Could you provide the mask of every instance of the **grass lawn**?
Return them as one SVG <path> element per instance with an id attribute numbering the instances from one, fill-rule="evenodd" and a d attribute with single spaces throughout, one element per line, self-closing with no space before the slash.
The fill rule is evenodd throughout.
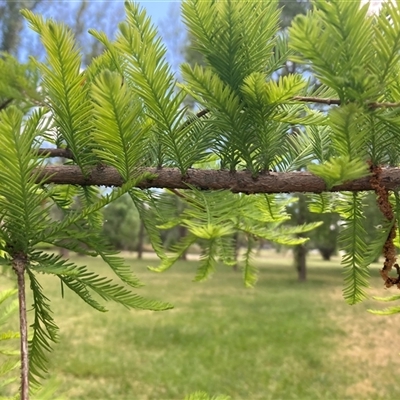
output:
<path id="1" fill-rule="evenodd" d="M 210 281 L 202 283 L 192 283 L 196 266 L 194 261 L 181 262 L 165 273 L 158 274 L 147 271 L 145 266 L 157 264 L 155 260 L 139 261 L 133 258 L 127 258 L 136 274 L 147 284 L 136 292 L 142 295 L 175 303 L 175 309 L 164 312 L 130 311 L 114 304 L 109 304 L 109 313 L 100 313 L 92 309 L 71 293 L 67 292 L 63 300 L 60 296 L 60 286 L 56 279 L 42 275 L 41 281 L 52 303 L 56 321 L 61 328 L 61 340 L 51 356 L 50 373 L 59 382 L 60 392 L 67 399 L 129 400 L 139 399 L 182 399 L 191 392 L 202 390 L 214 395 L 225 394 L 237 399 L 400 399 L 400 389 L 396 372 L 400 367 L 400 350 L 396 344 L 396 334 L 400 329 L 400 316 L 378 317 L 367 313 L 366 308 L 381 306 L 371 301 L 352 307 L 345 304 L 341 296 L 342 278 L 338 260 L 327 262 L 314 258 L 309 259 L 308 282 L 297 283 L 291 258 L 267 252 L 257 260 L 260 268 L 259 281 L 255 289 L 244 289 L 240 274 L 222 265 Z M 376 267 L 370 272 L 374 277 L 370 293 L 383 296 L 396 293 L 396 288 L 385 292 Z M 101 274 L 111 275 L 101 261 L 75 257 L 77 262 L 86 264 Z M 7 287 L 7 282 L 2 278 L 1 288 Z"/>

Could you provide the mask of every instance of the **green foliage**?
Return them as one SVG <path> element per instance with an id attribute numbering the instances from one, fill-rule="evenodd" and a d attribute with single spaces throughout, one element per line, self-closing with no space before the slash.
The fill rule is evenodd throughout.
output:
<path id="1" fill-rule="evenodd" d="M 26 111 L 35 104 L 41 102 L 42 98 L 37 89 L 39 75 L 34 67 L 34 62 L 29 62 L 26 64 L 21 64 L 9 54 L 0 52 L 0 110 L 8 104 L 13 104 Z"/>
<path id="2" fill-rule="evenodd" d="M 206 120 L 206 125 L 211 124 L 217 135 L 215 139 L 216 151 L 221 161 L 221 167 L 233 170 L 243 166 L 256 175 L 278 164 L 284 153 L 289 124 L 294 123 L 300 113 L 307 113 L 307 107 L 300 105 L 288 107 L 287 103 L 290 98 L 301 93 L 306 83 L 300 75 L 290 75 L 283 78 L 278 82 L 274 81 L 273 74 L 282 67 L 286 59 L 285 41 L 281 40 L 278 34 L 279 24 L 279 14 L 276 9 L 277 3 L 272 1 L 262 1 L 249 5 L 245 3 L 223 2 L 208 3 L 194 0 L 183 3 L 183 16 L 196 49 L 204 55 L 206 66 L 193 66 L 184 63 L 180 69 L 185 82 L 182 86 L 198 103 L 211 112 L 211 117 Z M 274 53 L 274 47 L 281 49 Z"/>
<path id="3" fill-rule="evenodd" d="M 80 188 L 76 190 L 67 190 L 59 186 L 42 188 L 38 175 L 44 160 L 35 155 L 35 148 L 50 136 L 48 131 L 43 133 L 47 109 L 37 109 L 25 118 L 21 110 L 11 106 L 2 111 L 0 117 L 0 132 L 5 149 L 0 156 L 0 195 L 2 228 L 0 232 L 0 248 L 3 260 L 6 264 L 23 254 L 27 261 L 26 269 L 33 295 L 33 334 L 29 346 L 31 382 L 37 384 L 47 371 L 47 354 L 58 337 L 58 328 L 53 318 L 50 304 L 40 285 L 39 276 L 43 273 L 51 274 L 59 278 L 63 288 L 69 288 L 90 305 L 101 311 L 107 311 L 92 294 L 108 301 L 112 300 L 129 308 L 160 310 L 170 308 L 170 304 L 146 300 L 110 279 L 101 277 L 85 268 L 35 249 L 40 242 L 100 257 L 108 264 L 123 283 L 133 287 L 139 287 L 140 283 L 123 260 L 115 255 L 101 236 L 102 223 L 100 209 L 128 191 L 143 174 L 134 175 L 138 162 L 143 160 L 146 133 L 150 128 L 141 122 L 146 118 L 139 101 L 131 108 L 132 100 L 128 91 L 119 91 L 120 81 L 114 72 L 104 71 L 90 83 L 85 82 L 84 72 L 80 72 L 80 57 L 70 31 L 64 26 L 34 15 L 28 11 L 24 11 L 24 15 L 39 34 L 47 52 L 47 63 L 38 64 L 42 77 L 42 85 L 55 127 L 53 138 L 54 144 L 67 146 L 72 152 L 75 162 L 86 174 L 86 167 L 101 159 L 117 168 L 127 183 L 122 187 L 102 196 L 95 188 Z M 63 216 L 62 220 L 53 220 L 50 211 L 54 207 L 60 210 Z M 104 151 L 105 144 L 109 145 L 108 152 Z"/>
<path id="4" fill-rule="evenodd" d="M 46 229 L 49 219 L 42 212 L 42 204 L 47 200 L 48 196 L 36 182 L 38 175 L 38 168 L 44 163 L 32 154 L 37 130 L 44 113 L 42 109 L 36 111 L 23 123 L 23 113 L 16 108 L 12 106 L 0 112 L 0 130 L 4 148 L 0 155 L 0 200 L 2 227 L 0 231 L 0 249 L 7 253 L 11 256 L 18 252 L 29 252 L 37 242 L 35 238 Z"/>
<path id="5" fill-rule="evenodd" d="M 271 56 L 278 28 L 279 15 L 276 1 L 260 1 L 250 6 L 245 3 L 236 4 L 232 1 L 207 3 L 196 0 L 191 0 L 183 3 L 182 9 L 184 21 L 195 40 L 194 46 L 204 55 L 207 62 L 224 83 L 228 84 L 234 91 L 238 91 L 245 78 L 253 72 L 262 72 L 267 61 Z"/>
<path id="6" fill-rule="evenodd" d="M 378 315 L 384 316 L 396 314 L 400 313 L 400 306 L 392 306 L 394 307 L 389 307 L 385 309 L 378 310 L 374 309 L 369 309 L 368 311 L 373 314 Z M 374 300 L 376 300 L 380 302 L 390 302 L 400 300 L 400 295 L 393 295 L 395 296 L 382 297 L 374 296 Z"/>
<path id="7" fill-rule="evenodd" d="M 323 164 L 308 165 L 308 170 L 315 175 L 320 176 L 325 180 L 328 191 L 329 190 L 336 185 L 363 177 L 369 174 L 368 167 L 366 163 L 358 159 L 353 161 L 346 157 L 333 158 Z"/>
<path id="8" fill-rule="evenodd" d="M 57 133 L 55 141 L 58 145 L 65 144 L 72 152 L 75 160 L 82 170 L 92 161 L 93 157 L 89 152 L 90 140 L 90 133 L 91 105 L 89 99 L 89 87 L 85 83 L 84 72 L 81 72 L 81 56 L 79 52 L 72 33 L 65 25 L 58 24 L 51 20 L 45 21 L 39 16 L 34 15 L 31 11 L 23 10 L 22 14 L 28 21 L 31 28 L 39 34 L 47 54 L 47 62 L 37 64 L 42 74 L 42 83 L 46 92 L 48 104 L 57 125 Z"/>
<path id="9" fill-rule="evenodd" d="M 279 226 L 286 217 L 278 218 L 268 209 L 277 199 L 282 205 L 281 214 L 286 202 L 272 196 L 255 196 L 245 201 L 242 195 L 207 194 L 194 190 L 185 195 L 186 207 L 179 216 L 175 215 L 156 193 L 130 189 L 141 176 L 140 166 L 177 166 L 184 175 L 192 165 L 203 165 L 212 156 L 222 168 L 250 170 L 254 177 L 273 168 L 288 171 L 306 167 L 326 181 L 328 187 L 369 174 L 365 161 L 396 163 L 396 153 L 391 145 L 397 146 L 397 112 L 367 107 L 369 101 L 395 100 L 397 91 L 391 77 L 389 87 L 382 89 L 387 80 L 396 73 L 396 63 L 391 60 L 397 52 L 398 25 L 387 23 L 399 19 L 397 8 L 389 5 L 385 8 L 386 17 L 369 17 L 356 1 L 349 4 L 343 1 L 314 2 L 314 10 L 307 15 L 299 16 L 290 31 L 289 44 L 279 33 L 279 13 L 276 2 L 265 1 L 252 4 L 227 1 L 207 3 L 193 0 L 183 3 L 183 17 L 196 48 L 204 57 L 204 66 L 182 65 L 183 83 L 176 89 L 177 82 L 165 58 L 165 48 L 145 12 L 133 3 L 126 3 L 126 17 L 114 42 L 95 30 L 90 31 L 107 49 L 83 72 L 74 38 L 68 28 L 25 11 L 24 15 L 41 38 L 48 55 L 47 64 L 39 63 L 44 89 L 56 128 L 54 142 L 72 149 L 75 162 L 85 171 L 88 166 L 104 163 L 115 167 L 127 183 L 126 188 L 103 197 L 85 187 L 73 193 L 56 186 L 43 192 L 42 205 L 47 199 L 64 211 L 63 221 L 57 224 L 51 221 L 39 240 L 93 255 L 106 256 L 95 243 L 100 239 L 82 230 L 82 226 L 101 227 L 100 209 L 127 190 L 143 220 L 154 248 L 162 261 L 161 270 L 168 268 L 195 240 L 205 246 L 201 277 L 206 277 L 213 268 L 217 252 L 223 260 L 231 260 L 229 236 L 236 230 L 279 243 L 294 244 L 305 240 L 294 235 L 317 227 L 316 223 L 297 229 Z M 316 94 L 320 95 L 336 93 L 344 104 L 325 114 L 293 101 L 293 97 L 311 93 L 303 76 L 290 74 L 275 80 L 276 74 L 289 57 L 297 62 L 309 63 L 322 83 Z M 174 255 L 166 256 L 158 228 L 167 229 L 180 224 L 188 229 L 188 237 L 176 245 Z M 206 117 L 198 118 L 186 112 L 183 103 L 185 93 L 190 94 L 208 111 Z M 322 196 L 312 202 L 313 211 L 328 212 Z M 110 264 L 123 281 L 130 282 L 127 274 L 110 258 Z M 70 210 L 72 196 L 78 196 L 81 210 Z M 379 68 L 371 67 L 371 58 L 378 50 Z M 362 76 L 355 63 L 358 57 L 366 67 Z M 385 36 L 390 36 L 385 46 L 379 46 Z M 229 208 L 230 214 L 221 210 L 220 203 Z M 192 211 L 197 208 L 202 217 Z"/>
<path id="10" fill-rule="evenodd" d="M 146 134 L 150 127 L 144 118 L 142 108 L 133 91 L 129 89 L 129 85 L 123 84 L 121 77 L 118 73 L 105 70 L 93 82 L 92 96 L 95 102 L 94 107 L 94 128 L 92 136 L 99 147 L 95 151 L 107 165 L 115 166 L 125 180 L 129 180 L 143 157 Z"/>
<path id="11" fill-rule="evenodd" d="M 248 235 L 247 242 L 247 247 L 246 251 L 244 255 L 244 265 L 243 270 L 244 280 L 246 287 L 253 287 L 255 284 L 257 280 L 257 271 L 252 261 L 252 257 L 253 243 L 252 238 Z"/>
<path id="12" fill-rule="evenodd" d="M 309 200 L 308 207 L 310 212 L 319 214 L 330 213 L 334 211 L 334 207 L 335 207 L 334 203 L 336 199 L 333 194 L 327 193 L 322 193 L 320 194 L 313 194 L 309 195 Z"/>
<path id="13" fill-rule="evenodd" d="M 275 196 L 265 195 L 246 196 L 225 191 L 217 191 L 211 192 L 199 191 L 192 186 L 190 191 L 178 192 L 185 205 L 181 213 L 173 218 L 169 217 L 176 210 L 173 202 L 164 202 L 160 210 L 159 219 L 166 222 L 157 226 L 161 229 L 168 229 L 178 224 L 187 228 L 188 235 L 173 247 L 174 255 L 160 254 L 161 262 L 160 266 L 151 270 L 161 272 L 171 267 L 196 240 L 201 247 L 200 264 L 195 278 L 197 282 L 208 278 L 215 271 L 216 263 L 218 258 L 227 265 L 231 265 L 234 258 L 234 247 L 232 234 L 236 231 L 244 233 L 247 239 L 249 246 L 244 258 L 244 280 L 246 286 L 252 286 L 256 283 L 257 272 L 251 260 L 251 253 L 253 245 L 253 238 L 257 238 L 286 245 L 293 245 L 304 243 L 308 239 L 296 237 L 300 233 L 305 233 L 319 226 L 320 222 L 291 227 L 282 225 L 290 216 L 286 214 L 285 207 L 292 200 L 284 197 L 280 198 Z"/>
<path id="14" fill-rule="evenodd" d="M 375 48 L 371 44 L 373 40 L 373 17 L 367 15 L 368 5 L 360 6 L 360 1 L 347 2 L 339 0 L 328 1 L 315 0 L 313 12 L 303 16 L 298 16 L 289 30 L 292 48 L 303 55 L 295 60 L 299 62 L 307 62 L 311 63 L 317 78 L 324 84 L 335 89 L 341 100 L 370 99 L 372 94 L 377 90 L 376 81 L 365 74 L 371 70 L 370 63 L 373 63 Z"/>
<path id="15" fill-rule="evenodd" d="M 48 373 L 46 352 L 51 351 L 51 346 L 49 342 L 57 342 L 58 338 L 58 328 L 54 321 L 50 307 L 48 298 L 44 295 L 40 284 L 32 273 L 28 269 L 28 273 L 31 284 L 31 289 L 33 293 L 33 298 L 34 320 L 32 325 L 33 331 L 33 336 L 29 343 L 30 371 L 30 381 L 35 384 L 39 384 L 38 378 L 44 378 L 43 373 Z"/>
<path id="16" fill-rule="evenodd" d="M 287 38 L 280 34 L 278 1 L 263 0 L 255 2 L 186 0 L 182 6 L 183 18 L 195 47 L 203 55 L 204 65 L 182 64 L 181 71 L 183 81 L 179 84 L 166 60 L 166 49 L 145 11 L 131 1 L 125 4 L 126 15 L 113 42 L 95 29 L 90 32 L 105 46 L 105 51 L 84 70 L 81 55 L 71 30 L 66 26 L 24 10 L 23 15 L 40 38 L 46 51 L 46 62 L 33 62 L 21 67 L 8 55 L 0 60 L 0 115 L 0 131 L 3 147 L 0 157 L 0 262 L 9 266 L 16 259 L 23 257 L 33 296 L 33 332 L 30 347 L 32 381 L 37 383 L 47 370 L 47 354 L 58 337 L 58 328 L 40 281 L 42 274 L 54 275 L 61 283 L 62 293 L 67 287 L 96 310 L 107 311 L 100 300 L 111 300 L 128 308 L 159 310 L 171 308 L 170 304 L 144 299 L 130 291 L 142 285 L 124 260 L 117 256 L 102 234 L 104 222 L 102 210 L 111 211 L 112 202 L 125 202 L 128 194 L 146 228 L 148 236 L 161 262 L 156 271 L 168 270 L 195 242 L 202 248 L 195 280 L 204 280 L 214 272 L 219 260 L 231 266 L 235 257 L 233 236 L 239 231 L 247 242 L 243 271 L 245 286 L 253 286 L 258 276 L 251 257 L 255 238 L 285 245 L 303 244 L 308 238 L 298 236 L 322 226 L 319 221 L 292 226 L 283 223 L 291 218 L 287 209 L 292 200 L 286 195 L 248 195 L 226 191 L 201 191 L 194 187 L 172 192 L 182 200 L 182 207 L 177 211 L 176 203 L 160 192 L 135 188 L 138 183 L 154 176 L 143 172 L 145 167 L 175 167 L 184 179 L 196 165 L 208 169 L 248 170 L 255 180 L 272 169 L 282 171 L 307 169 L 324 179 L 328 188 L 369 174 L 368 165 L 398 166 L 400 162 L 400 108 L 392 105 L 400 100 L 399 76 L 400 32 L 399 1 L 386 4 L 378 16 L 367 15 L 367 6 L 360 7 L 360 1 L 314 0 L 312 11 L 296 18 Z M 339 244 L 346 253 L 343 258 L 346 301 L 353 304 L 365 298 L 368 285 L 368 264 L 377 257 L 393 224 L 400 222 L 400 202 L 396 193 L 392 200 L 396 220 L 384 221 L 367 240 L 363 195 L 342 193 L 333 200 L 324 195 L 311 197 L 311 210 L 323 213 L 338 212 L 344 222 Z M 85 177 L 94 168 L 114 167 L 123 179 L 122 187 L 102 190 L 84 186 L 79 188 L 45 184 L 39 173 L 45 162 L 36 150 L 45 142 L 70 150 L 72 157 L 67 163 L 79 166 Z M 37 249 L 43 243 L 103 259 L 115 274 L 120 284 L 65 259 Z M 308 64 L 321 85 L 315 89 L 304 74 L 287 74 L 276 79 L 289 59 L 293 62 Z M 340 105 L 329 110 L 310 108 L 301 96 L 338 97 Z M 188 233 L 166 253 L 160 232 L 179 226 Z M 192 96 L 203 109 L 200 117 L 188 112 L 184 102 L 186 95 Z M 30 109 L 36 102 L 45 107 Z M 40 74 L 40 97 L 36 84 Z"/>
<path id="17" fill-rule="evenodd" d="M 346 2 L 341 0 L 323 1 L 314 1 L 314 12 L 296 17 L 290 31 L 290 47 L 298 54 L 291 58 L 297 62 L 310 64 L 313 72 L 323 85 L 337 95 L 342 103 L 341 107 L 331 109 L 330 114 L 331 139 L 336 156 L 348 155 L 350 159 L 359 158 L 363 160 L 370 158 L 374 164 L 383 164 L 398 165 L 398 130 L 392 118 L 398 115 L 398 110 L 368 107 L 368 103 L 385 101 L 394 102 L 399 101 L 397 84 L 394 84 L 398 71 L 397 58 L 400 50 L 399 29 L 400 17 L 398 4 L 394 2 L 386 2 L 379 16 L 367 15 L 368 3 L 361 7 L 359 1 Z"/>
<path id="18" fill-rule="evenodd" d="M 342 259 L 342 264 L 344 268 L 344 273 L 345 287 L 343 291 L 345 300 L 350 304 L 354 304 L 361 301 L 366 298 L 365 289 L 369 287 L 368 278 L 369 278 L 368 263 L 365 262 L 367 253 L 367 247 L 365 240 L 366 232 L 362 223 L 364 217 L 362 210 L 362 199 L 360 195 L 356 193 L 345 193 L 338 203 L 337 210 L 344 220 L 343 228 L 339 236 L 339 241 L 340 247 L 347 252 Z"/>

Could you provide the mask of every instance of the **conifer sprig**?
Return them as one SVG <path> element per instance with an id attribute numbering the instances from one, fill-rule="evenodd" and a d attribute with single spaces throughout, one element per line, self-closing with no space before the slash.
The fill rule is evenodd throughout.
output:
<path id="1" fill-rule="evenodd" d="M 34 14 L 28 10 L 23 10 L 22 14 L 28 21 L 31 28 L 39 34 L 47 54 L 47 63 L 38 63 L 42 75 L 43 85 L 45 89 L 48 103 L 58 127 L 57 138 L 58 143 L 66 144 L 71 151 L 77 164 L 85 173 L 85 167 L 93 161 L 93 156 L 90 150 L 91 110 L 91 105 L 88 93 L 89 88 L 85 83 L 85 74 L 81 70 L 81 56 L 71 30 L 64 25 L 50 20 L 46 21 L 41 17 Z"/>
<path id="2" fill-rule="evenodd" d="M 342 259 L 342 264 L 344 268 L 344 282 L 345 286 L 343 292 L 345 300 L 350 304 L 355 304 L 365 299 L 366 295 L 365 290 L 370 286 L 368 281 L 369 275 L 368 264 L 365 263 L 365 258 L 367 254 L 367 245 L 365 241 L 366 232 L 362 222 L 364 217 L 362 210 L 362 199 L 360 195 L 355 192 L 350 194 L 344 194 L 337 208 L 337 210 L 344 219 L 344 225 L 339 237 L 340 246 L 346 253 Z"/>

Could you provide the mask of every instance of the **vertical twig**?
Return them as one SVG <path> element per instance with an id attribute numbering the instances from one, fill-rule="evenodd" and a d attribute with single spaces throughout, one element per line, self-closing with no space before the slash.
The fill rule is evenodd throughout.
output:
<path id="1" fill-rule="evenodd" d="M 396 250 L 394 242 L 397 228 L 396 223 L 393 223 L 383 248 L 383 254 L 385 258 L 384 265 L 380 272 L 382 278 L 385 282 L 385 286 L 388 288 L 395 285 L 400 289 L 400 270 L 399 266 L 396 262 Z M 391 222 L 395 218 L 392 205 L 389 198 L 389 192 L 385 187 L 382 181 L 382 167 L 374 165 L 370 161 L 370 170 L 372 173 L 370 180 L 372 188 L 374 189 L 377 196 L 377 203 L 378 207 L 388 222 Z M 392 277 L 388 275 L 394 266 L 397 271 L 397 277 Z"/>
<path id="2" fill-rule="evenodd" d="M 25 284 L 25 272 L 27 261 L 25 254 L 17 254 L 13 259 L 12 266 L 17 276 L 18 288 L 19 309 L 20 331 L 21 364 L 21 400 L 29 400 L 29 371 L 28 348 L 28 335 L 27 316 L 26 307 Z"/>

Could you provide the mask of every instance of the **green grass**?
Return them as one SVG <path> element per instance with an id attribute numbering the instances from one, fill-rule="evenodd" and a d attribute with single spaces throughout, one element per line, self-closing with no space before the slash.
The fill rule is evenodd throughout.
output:
<path id="1" fill-rule="evenodd" d="M 222 265 L 211 280 L 203 283 L 193 283 L 196 262 L 180 262 L 168 272 L 161 274 L 149 273 L 145 267 L 156 262 L 129 260 L 134 270 L 147 286 L 137 290 L 142 295 L 175 303 L 175 310 L 163 312 L 129 311 L 114 304 L 109 304 L 109 313 L 100 313 L 91 309 L 71 293 L 67 292 L 64 299 L 60 299 L 60 286 L 54 278 L 43 276 L 42 283 L 52 302 L 55 318 L 61 329 L 61 340 L 52 353 L 50 371 L 60 384 L 60 392 L 68 399 L 113 399 L 117 400 L 146 399 L 182 399 L 189 393 L 201 390 L 213 395 L 225 394 L 238 399 L 400 399 L 400 389 L 395 371 L 400 365 L 397 348 L 393 345 L 400 325 L 398 316 L 384 318 L 367 314 L 366 309 L 371 306 L 370 301 L 350 308 L 341 298 L 342 278 L 338 262 L 325 262 L 314 259 L 309 260 L 308 282 L 298 283 L 290 259 L 267 252 L 264 259 L 259 259 L 260 278 L 255 289 L 244 289 L 240 274 Z M 100 273 L 110 275 L 109 270 L 99 261 L 75 257 L 76 262 L 85 263 Z M 375 267 L 373 283 L 376 292 L 385 295 Z"/>

